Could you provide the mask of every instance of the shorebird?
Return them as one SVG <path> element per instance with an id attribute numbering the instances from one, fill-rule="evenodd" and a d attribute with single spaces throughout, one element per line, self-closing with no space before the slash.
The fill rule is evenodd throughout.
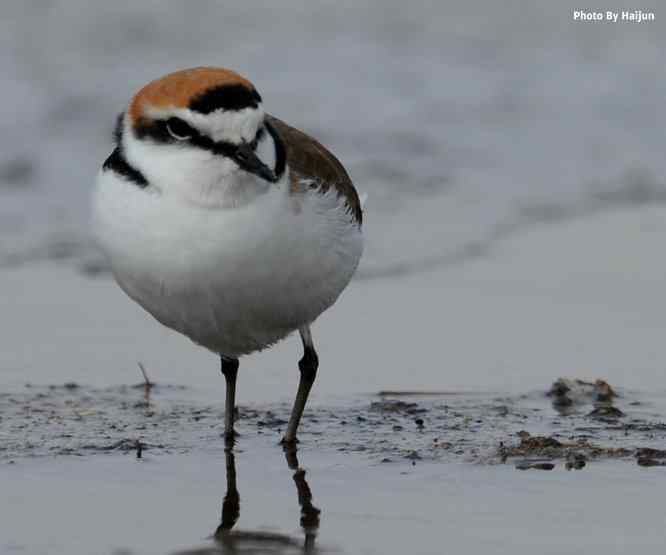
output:
<path id="1" fill-rule="evenodd" d="M 115 148 L 98 174 L 94 197 L 94 229 L 119 287 L 160 322 L 219 355 L 226 383 L 225 438 L 233 440 L 236 380 L 241 356 L 267 348 L 298 329 L 303 344 L 298 391 L 283 442 L 294 444 L 299 423 L 317 373 L 318 361 L 310 325 L 335 302 L 354 274 L 363 250 L 361 201 L 345 168 L 329 150 L 307 134 L 264 112 L 261 97 L 251 82 L 229 69 L 201 67 L 174 72 L 147 84 L 135 95 L 117 122 Z"/>

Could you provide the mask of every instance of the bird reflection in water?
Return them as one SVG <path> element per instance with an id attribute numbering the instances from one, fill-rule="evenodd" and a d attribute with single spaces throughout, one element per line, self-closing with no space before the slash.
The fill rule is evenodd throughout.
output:
<path id="1" fill-rule="evenodd" d="M 225 451 L 227 488 L 222 507 L 221 522 L 214 535 L 217 545 L 213 550 L 200 552 L 212 555 L 216 553 L 262 554 L 288 555 L 297 553 L 313 554 L 320 553 L 315 544 L 316 537 L 320 522 L 320 510 L 312 504 L 312 492 L 305 478 L 306 472 L 300 467 L 295 446 L 284 447 L 288 468 L 294 471 L 293 477 L 301 510 L 300 524 L 304 534 L 304 541 L 284 534 L 259 531 L 247 531 L 233 530 L 240 516 L 240 497 L 237 487 L 237 477 L 233 449 L 229 446 Z"/>

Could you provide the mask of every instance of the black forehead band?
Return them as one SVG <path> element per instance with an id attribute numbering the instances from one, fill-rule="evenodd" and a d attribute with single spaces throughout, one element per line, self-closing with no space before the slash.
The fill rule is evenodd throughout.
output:
<path id="1" fill-rule="evenodd" d="M 189 108 L 194 111 L 204 114 L 208 114 L 219 109 L 232 111 L 236 111 L 248 108 L 257 108 L 262 99 L 258 92 L 253 88 L 249 88 L 243 85 L 237 84 L 231 84 L 213 88 L 194 98 L 190 103 Z"/>

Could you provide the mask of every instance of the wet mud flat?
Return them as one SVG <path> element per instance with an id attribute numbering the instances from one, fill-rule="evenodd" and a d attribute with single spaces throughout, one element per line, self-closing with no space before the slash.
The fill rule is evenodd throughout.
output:
<path id="1" fill-rule="evenodd" d="M 559 380 L 540 391 L 518 395 L 499 395 L 486 393 L 394 391 L 313 405 L 304 418 L 299 448 L 285 452 L 278 444 L 291 408 L 287 404 L 240 406 L 238 424 L 240 437 L 233 449 L 226 449 L 220 436 L 223 406 L 202 403 L 194 390 L 179 386 L 142 384 L 98 389 L 72 383 L 53 386 L 33 386 L 0 395 L 0 484 L 3 490 L 0 553 L 80 553 L 212 555 L 222 553 L 477 553 L 483 549 L 498 553 L 556 553 L 584 547 L 587 553 L 620 553 L 629 546 L 653 549 L 664 542 L 662 494 L 666 481 L 665 427 L 662 396 L 616 389 L 602 382 Z M 625 502 L 629 498 L 642 500 L 639 505 Z"/>
<path id="2" fill-rule="evenodd" d="M 487 393 L 392 391 L 315 405 L 306 411 L 300 433 L 302 441 L 315 448 L 362 455 L 370 463 L 434 461 L 485 464 L 512 464 L 518 468 L 549 469 L 562 463 L 568 469 L 582 469 L 588 462 L 609 459 L 636 460 L 641 466 L 666 466 L 666 418 L 664 398 L 615 389 L 601 379 L 594 382 L 560 379 L 542 391 L 510 396 L 495 395 Z M 37 457 L 80 456 L 117 452 L 140 456 L 147 451 L 156 454 L 186 453 L 220 448 L 224 400 L 215 405 L 199 402 L 195 393 L 182 386 L 144 383 L 99 389 L 72 383 L 48 386 L 32 386 L 10 393 L 0 393 L 0 463 L 11 464 Z M 261 437 L 267 445 L 278 444 L 289 417 L 290 404 L 241 405 L 236 416 L 241 445 L 248 438 Z"/>

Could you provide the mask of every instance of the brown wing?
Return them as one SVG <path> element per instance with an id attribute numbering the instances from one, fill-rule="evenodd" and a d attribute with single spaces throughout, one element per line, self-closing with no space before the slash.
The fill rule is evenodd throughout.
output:
<path id="1" fill-rule="evenodd" d="M 312 180 L 317 189 L 323 192 L 327 191 L 332 187 L 336 189 L 339 195 L 344 196 L 351 213 L 358 224 L 362 224 L 362 211 L 358 195 L 348 174 L 338 159 L 327 149 L 316 140 L 304 133 L 292 127 L 275 117 L 267 114 L 268 121 L 277 131 L 285 143 L 287 160 L 291 172 L 292 186 L 296 191 L 302 187 L 301 180 Z"/>

